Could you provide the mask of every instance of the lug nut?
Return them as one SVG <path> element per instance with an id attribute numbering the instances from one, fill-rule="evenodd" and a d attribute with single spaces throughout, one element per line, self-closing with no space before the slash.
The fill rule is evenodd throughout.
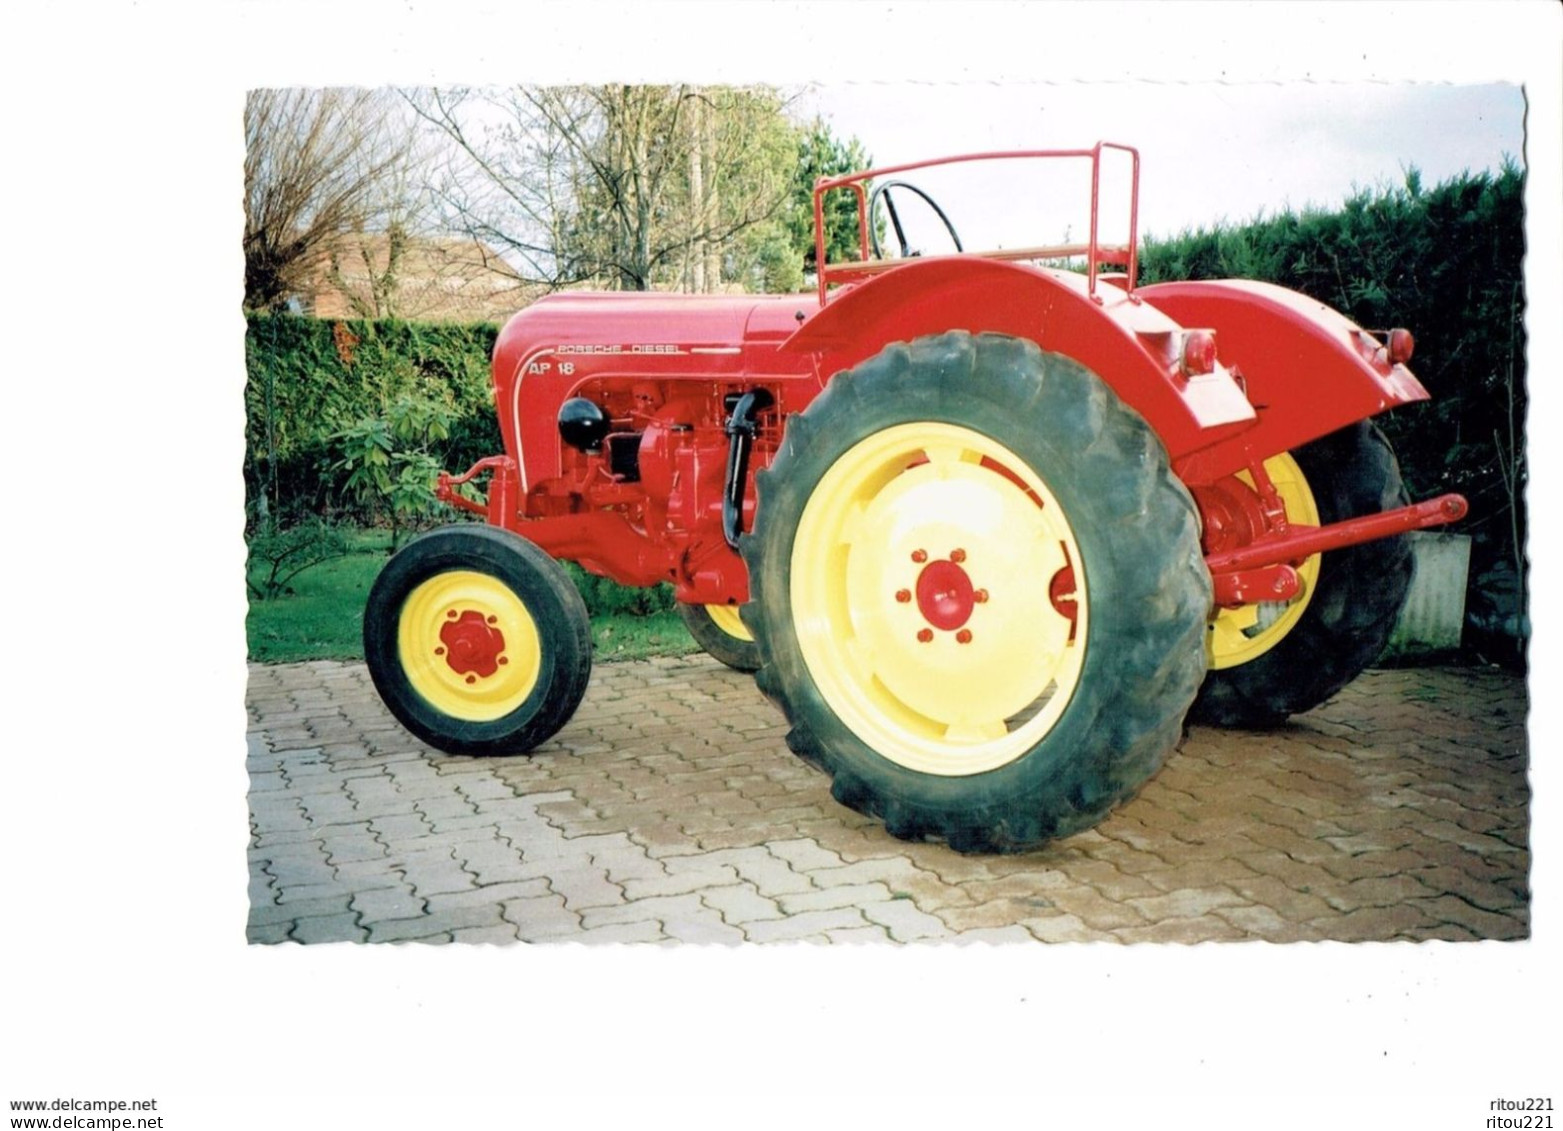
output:
<path id="1" fill-rule="evenodd" d="M 951 552 L 949 560 L 958 564 L 962 562 L 966 559 L 966 553 L 963 549 L 957 548 Z"/>
<path id="2" fill-rule="evenodd" d="M 933 633 L 931 629 L 927 628 L 922 628 L 917 635 L 917 639 L 922 643 L 927 643 L 933 641 Z"/>
<path id="3" fill-rule="evenodd" d="M 926 550 L 920 549 L 912 551 L 911 560 L 915 563 L 922 563 L 927 561 L 928 555 Z"/>
<path id="4" fill-rule="evenodd" d="M 465 681 L 468 684 L 474 684 L 476 681 L 476 676 L 468 674 Z"/>
<path id="5" fill-rule="evenodd" d="M 971 642 L 972 638 L 972 634 L 970 630 L 966 629 L 962 629 L 956 633 L 956 641 L 961 644 L 966 644 Z"/>
<path id="6" fill-rule="evenodd" d="M 896 592 L 895 597 L 896 601 L 900 603 L 908 603 L 911 599 L 911 592 L 906 589 L 901 589 Z"/>
<path id="7" fill-rule="evenodd" d="M 456 610 L 452 609 L 447 611 L 447 618 L 451 619 L 455 619 L 458 615 Z"/>
<path id="8" fill-rule="evenodd" d="M 973 595 L 973 600 L 977 603 L 986 603 L 989 599 L 989 592 L 985 589 L 977 589 Z"/>
<path id="9" fill-rule="evenodd" d="M 443 656 L 447 650 L 442 646 L 434 648 L 434 654 L 437 656 Z"/>
<path id="10" fill-rule="evenodd" d="M 491 615 L 487 617 L 487 624 L 497 624 L 498 619 L 496 615 Z"/>

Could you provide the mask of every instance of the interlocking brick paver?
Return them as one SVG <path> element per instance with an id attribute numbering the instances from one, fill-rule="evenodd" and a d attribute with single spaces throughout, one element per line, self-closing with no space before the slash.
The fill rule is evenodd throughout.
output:
<path id="1" fill-rule="evenodd" d="M 1046 900 L 1023 901 L 1008 899 L 997 899 L 979 904 L 941 908 L 934 913 L 946 926 L 964 936 L 970 932 L 1002 929 L 1023 919 L 1053 909 L 1055 905 Z"/>
<path id="2" fill-rule="evenodd" d="M 1483 910 L 1499 912 L 1507 912 L 1529 905 L 1529 885 L 1526 876 L 1505 876 L 1500 883 L 1473 876 L 1469 871 L 1440 866 L 1419 869 L 1409 873 L 1434 891 L 1445 892 L 1457 891 L 1460 898 Z"/>
<path id="3" fill-rule="evenodd" d="M 848 885 L 837 885 L 822 889 L 812 889 L 804 892 L 779 895 L 776 900 L 783 912 L 789 915 L 807 911 L 825 910 L 842 907 L 863 906 L 869 903 L 889 902 L 894 898 L 891 890 L 882 883 L 875 882 L 870 884 Z"/>
<path id="4" fill-rule="evenodd" d="M 351 914 L 349 906 L 352 897 L 351 893 L 338 896 L 332 896 L 290 901 L 286 903 L 251 904 L 249 923 L 253 926 L 266 926 L 289 923 L 306 918 Z"/>
<path id="5" fill-rule="evenodd" d="M 431 913 L 452 908 L 479 906 L 490 904 L 499 906 L 510 900 L 535 898 L 549 896 L 550 890 L 547 878 L 539 877 L 528 880 L 494 884 L 480 887 L 475 886 L 464 890 L 428 894 L 425 901 Z"/>
<path id="6" fill-rule="evenodd" d="M 506 924 L 502 907 L 492 903 L 466 907 L 448 907 L 437 910 L 431 909 L 424 918 L 432 925 L 452 933 L 458 930 L 477 928 L 490 928 Z M 370 923 L 371 931 L 374 925 Z"/>
<path id="7" fill-rule="evenodd" d="M 502 924 L 497 926 L 456 929 L 452 933 L 452 941 L 460 943 L 496 944 L 510 944 L 518 941 L 518 930 L 513 924 Z"/>
<path id="8" fill-rule="evenodd" d="M 1331 913 L 1334 909 L 1325 900 L 1314 894 L 1297 891 L 1272 876 L 1260 876 L 1253 879 L 1231 881 L 1228 886 L 1245 899 L 1256 905 L 1266 906 L 1290 923 L 1303 923 L 1318 919 Z"/>
<path id="9" fill-rule="evenodd" d="M 700 898 L 709 907 L 721 914 L 725 922 L 736 925 L 741 925 L 758 920 L 785 918 L 786 914 L 777 901 L 761 895 L 752 883 L 741 883 L 729 886 L 708 888 L 701 891 Z"/>
<path id="10" fill-rule="evenodd" d="M 691 867 L 678 868 L 675 861 L 670 862 L 666 871 L 658 875 L 630 877 L 619 884 L 626 899 L 637 900 L 653 897 L 682 895 L 712 887 L 721 887 L 737 883 L 742 877 L 730 864 L 713 862 L 706 856 L 691 858 L 699 863 Z"/>
<path id="11" fill-rule="evenodd" d="M 1378 907 L 1400 904 L 1435 895 L 1435 891 L 1419 881 L 1414 874 L 1401 874 L 1354 880 L 1325 894 L 1326 901 L 1339 910 L 1348 911 L 1358 907 Z"/>
<path id="12" fill-rule="evenodd" d="M 549 869 L 546 874 L 552 891 L 564 897 L 567 909 L 578 912 L 591 908 L 615 905 L 624 902 L 624 892 L 622 886 L 609 882 L 603 869 L 582 861 L 574 864 Z"/>
<path id="13" fill-rule="evenodd" d="M 285 942 L 291 939 L 290 931 L 295 921 L 289 920 L 283 923 L 262 925 L 253 923 L 248 926 L 246 932 L 246 941 L 255 944 L 275 944 Z"/>
<path id="14" fill-rule="evenodd" d="M 1445 895 L 1435 898 L 1412 901 L 1409 906 L 1442 923 L 1451 923 L 1470 928 L 1482 937 L 1499 939 L 1524 937 L 1528 932 L 1528 908 L 1517 908 L 1514 912 L 1502 914 L 1485 911 L 1454 895 Z"/>
<path id="15" fill-rule="evenodd" d="M 667 941 L 668 937 L 663 932 L 660 924 L 653 921 L 609 925 L 581 931 L 570 940 L 586 943 L 647 943 Z"/>
<path id="16" fill-rule="evenodd" d="M 841 928 L 824 931 L 825 940 L 833 944 L 856 945 L 883 943 L 890 941 L 890 935 L 884 927 L 875 925 L 871 926 Z"/>
<path id="17" fill-rule="evenodd" d="M 349 900 L 362 891 L 398 886 L 399 881 L 397 875 L 388 872 L 383 877 L 365 878 L 357 877 L 323 883 L 312 883 L 289 885 L 279 885 L 278 905 L 285 908 L 293 904 L 309 904 L 317 901 L 338 899 Z"/>
<path id="18" fill-rule="evenodd" d="M 334 867 L 355 863 L 384 860 L 389 853 L 384 844 L 372 836 L 365 834 L 351 834 L 343 836 L 323 836 L 320 842 L 329 863 Z"/>
<path id="19" fill-rule="evenodd" d="M 403 873 L 406 881 L 420 898 L 429 898 L 437 895 L 470 891 L 479 886 L 474 877 L 454 862 L 432 864 L 409 865 Z"/>
<path id="20" fill-rule="evenodd" d="M 353 896 L 350 905 L 351 910 L 358 914 L 360 922 L 366 925 L 378 920 L 413 918 L 424 913 L 427 906 L 426 901 L 413 895 L 410 887 L 376 889 L 362 892 Z"/>
<path id="21" fill-rule="evenodd" d="M 264 863 L 264 870 L 276 883 L 280 889 L 289 889 L 307 885 L 326 885 L 334 883 L 337 878 L 336 869 L 329 864 L 323 852 L 318 850 L 308 855 L 273 856 Z"/>
<path id="22" fill-rule="evenodd" d="M 443 942 L 452 940 L 448 926 L 442 924 L 431 917 L 425 916 L 416 918 L 396 920 L 384 920 L 367 924 L 369 942 L 428 941 L 433 942 Z"/>
<path id="23" fill-rule="evenodd" d="M 865 900 L 858 908 L 867 919 L 886 928 L 895 941 L 906 942 L 953 937 L 953 932 L 937 917 L 919 910 L 911 901 L 894 899 L 884 902 Z"/>
<path id="24" fill-rule="evenodd" d="M 1192 944 L 1245 938 L 1246 932 L 1214 914 L 1195 918 L 1178 918 L 1164 919 L 1146 926 L 1121 928 L 1115 933 L 1121 941 L 1131 943 L 1165 943 Z"/>
<path id="25" fill-rule="evenodd" d="M 248 895 L 251 903 L 255 905 L 275 905 L 277 901 L 278 888 L 274 879 L 262 873 L 258 874 L 252 871 L 248 886 Z"/>
<path id="26" fill-rule="evenodd" d="M 1013 924 L 1008 926 L 991 928 L 977 928 L 960 932 L 954 941 L 960 946 L 975 945 L 1001 945 L 1034 941 L 1035 937 L 1021 924 Z"/>
<path id="27" fill-rule="evenodd" d="M 566 908 L 564 898 L 554 893 L 545 896 L 502 900 L 501 909 L 503 918 L 518 927 L 518 937 L 525 942 L 574 937 L 581 929 L 580 915 Z"/>
<path id="28" fill-rule="evenodd" d="M 1276 941 L 1312 941 L 1321 938 L 1316 929 L 1291 921 L 1269 907 L 1249 904 L 1239 906 L 1215 908 L 1212 914 L 1225 921 L 1251 937 Z"/>
<path id="29" fill-rule="evenodd" d="M 733 945 L 745 942 L 746 938 L 742 930 L 725 924 L 717 914 L 711 913 L 707 915 L 671 918 L 662 922 L 663 931 L 670 940 L 681 943 Z"/>
<path id="30" fill-rule="evenodd" d="M 512 846 L 489 839 L 463 843 L 453 848 L 455 859 L 463 871 L 471 874 L 474 884 L 485 885 L 532 878 L 536 873 L 523 862 L 522 853 Z"/>
<path id="31" fill-rule="evenodd" d="M 777 858 L 761 844 L 749 847 L 722 849 L 697 857 L 667 860 L 665 864 L 671 876 L 684 876 L 713 865 L 731 868 L 739 878 L 753 883 L 762 895 L 778 896 L 809 891 L 815 886 L 810 877 L 797 874 L 786 861 Z"/>
<path id="32" fill-rule="evenodd" d="M 751 922 L 744 927 L 746 938 L 752 942 L 775 942 L 798 941 L 809 939 L 822 940 L 828 931 L 865 926 L 869 924 L 863 913 L 856 908 L 839 908 L 834 910 L 805 912 L 780 919 Z"/>
<path id="33" fill-rule="evenodd" d="M 789 865 L 795 872 L 803 874 L 815 869 L 824 869 L 840 867 L 845 863 L 840 856 L 823 848 L 813 841 L 805 839 L 770 841 L 764 846 L 771 854 Z"/>
<path id="34" fill-rule="evenodd" d="M 1095 929 L 1074 915 L 1065 913 L 1055 915 L 1029 918 L 1022 921 L 1022 925 L 1038 940 L 1046 942 L 1122 942 L 1113 932 Z"/>
<path id="35" fill-rule="evenodd" d="M 465 759 L 433 752 L 400 730 L 378 701 L 362 665 L 321 662 L 251 670 L 246 762 L 250 773 L 250 941 L 681 942 L 1155 942 L 1526 938 L 1530 933 L 1526 689 L 1522 678 L 1489 668 L 1371 671 L 1321 707 L 1264 734 L 1193 727 L 1159 776 L 1097 828 L 1018 856 L 963 856 L 940 844 L 907 844 L 830 799 L 830 781 L 786 751 L 786 725 L 745 676 L 699 656 L 598 666 L 577 717 L 527 759 Z"/>
<path id="36" fill-rule="evenodd" d="M 371 889 L 377 887 L 377 882 L 397 872 L 394 867 L 388 869 L 386 859 L 383 857 L 369 860 L 347 861 L 335 866 L 336 881 L 356 885 L 357 881 L 365 881 L 364 887 Z"/>
<path id="37" fill-rule="evenodd" d="M 1404 932 L 1413 933 L 1437 926 L 1440 920 L 1421 909 L 1408 905 L 1380 908 L 1356 908 L 1342 915 L 1314 920 L 1310 925 L 1321 931 L 1325 938 L 1340 941 L 1390 940 L 1398 937 Z"/>
<path id="38" fill-rule="evenodd" d="M 1128 903 L 1106 897 L 1092 887 L 1083 886 L 1052 892 L 1047 897 L 1053 905 L 1068 916 L 1094 931 L 1110 931 L 1118 928 L 1146 924 L 1146 917 L 1138 908 Z"/>
<path id="39" fill-rule="evenodd" d="M 1241 904 L 1245 900 L 1229 888 L 1221 886 L 1193 889 L 1180 889 L 1158 896 L 1133 899 L 1128 901 L 1147 921 L 1154 922 L 1170 918 L 1188 918 L 1197 917 L 1217 908 Z"/>
<path id="40" fill-rule="evenodd" d="M 310 917 L 298 920 L 292 925 L 288 937 L 298 942 L 307 943 L 338 942 L 360 942 L 370 938 L 369 932 L 359 924 L 354 914 L 339 914 L 330 916 Z"/>
<path id="41" fill-rule="evenodd" d="M 589 930 L 599 926 L 637 922 L 645 920 L 660 922 L 672 917 L 705 915 L 721 918 L 702 904 L 698 895 L 692 893 L 677 896 L 655 897 L 631 900 L 611 906 L 587 909 L 581 912 L 582 927 Z"/>
<path id="42" fill-rule="evenodd" d="M 1228 858 L 1219 860 L 1201 860 L 1165 870 L 1145 872 L 1138 879 L 1164 893 L 1171 893 L 1179 890 L 1217 886 L 1255 878 L 1259 874 L 1239 859 Z M 1098 887 L 1107 895 L 1107 889 Z"/>

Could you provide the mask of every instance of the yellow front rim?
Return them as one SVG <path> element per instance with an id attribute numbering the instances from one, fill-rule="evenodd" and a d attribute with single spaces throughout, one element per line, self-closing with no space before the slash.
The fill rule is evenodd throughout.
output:
<path id="1" fill-rule="evenodd" d="M 485 722 L 502 718 L 520 706 L 537 686 L 542 664 L 540 637 L 534 620 L 518 596 L 498 578 L 477 571 L 453 570 L 435 575 L 414 588 L 402 606 L 398 627 L 399 662 L 413 690 L 443 715 L 466 721 Z"/>
<path id="2" fill-rule="evenodd" d="M 1311 601 L 1319 573 L 1321 555 L 1315 554 L 1296 567 L 1300 582 L 1299 593 L 1289 601 L 1260 603 L 1220 610 L 1208 626 L 1209 667 L 1217 670 L 1239 666 L 1253 661 L 1277 645 L 1297 624 Z M 1299 466 L 1289 454 L 1282 453 L 1265 461 L 1264 468 L 1282 499 L 1289 522 L 1317 526 L 1320 520 L 1315 499 Z M 1252 490 L 1252 475 L 1245 471 L 1237 477 Z"/>
<path id="3" fill-rule="evenodd" d="M 743 642 L 753 642 L 754 638 L 743 622 L 735 606 L 708 604 L 704 608 L 713 624 L 725 634 Z"/>
<path id="4" fill-rule="evenodd" d="M 1078 684 L 1087 640 L 1087 603 L 1080 550 L 1062 508 L 1045 483 L 1007 447 L 969 428 L 921 421 L 888 428 L 855 445 L 831 466 L 810 496 L 797 527 L 791 559 L 790 597 L 798 643 L 811 676 L 827 704 L 853 733 L 890 761 L 920 772 L 949 776 L 978 774 L 1010 763 L 1035 746 L 1056 725 Z"/>

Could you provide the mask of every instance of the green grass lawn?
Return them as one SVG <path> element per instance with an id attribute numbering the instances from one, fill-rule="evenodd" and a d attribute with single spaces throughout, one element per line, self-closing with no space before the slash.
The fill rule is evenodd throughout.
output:
<path id="1" fill-rule="evenodd" d="M 312 567 L 294 577 L 283 594 L 268 600 L 250 599 L 247 629 L 249 659 L 262 663 L 285 663 L 316 659 L 362 660 L 361 620 L 370 587 L 387 560 L 389 540 L 383 533 L 363 532 L 350 536 L 348 554 Z M 641 615 L 617 606 L 641 604 L 666 605 L 666 600 L 648 602 L 625 598 L 625 592 L 597 579 L 582 584 L 591 613 L 595 658 L 599 661 L 642 659 L 651 656 L 686 655 L 699 650 L 674 611 L 660 607 Z"/>

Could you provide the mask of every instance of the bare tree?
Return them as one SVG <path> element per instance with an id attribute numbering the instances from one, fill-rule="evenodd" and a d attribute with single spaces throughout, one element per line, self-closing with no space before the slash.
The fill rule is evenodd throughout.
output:
<path id="1" fill-rule="evenodd" d="M 392 92 L 336 89 L 249 91 L 245 108 L 245 304 L 252 309 L 275 309 L 324 267 L 331 253 L 333 241 L 345 233 L 387 228 L 395 220 L 414 136 Z"/>
<path id="2" fill-rule="evenodd" d="M 448 143 L 434 189 L 451 225 L 500 250 L 532 281 L 556 288 L 578 282 L 638 291 L 662 284 L 709 291 L 748 265 L 744 242 L 760 228 L 780 224 L 797 159 L 796 138 L 775 92 L 716 87 L 611 85 L 483 90 L 425 90 L 407 93 L 410 104 Z"/>

